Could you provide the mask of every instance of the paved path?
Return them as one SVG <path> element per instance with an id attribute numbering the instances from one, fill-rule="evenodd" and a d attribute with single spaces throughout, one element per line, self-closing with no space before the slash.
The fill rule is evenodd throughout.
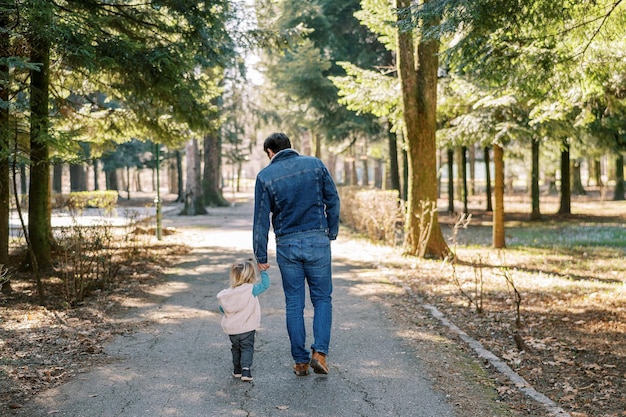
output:
<path id="1" fill-rule="evenodd" d="M 258 331 L 252 383 L 245 383 L 231 377 L 231 361 L 228 337 L 222 333 L 215 295 L 228 284 L 228 265 L 237 257 L 251 257 L 251 206 L 247 204 L 227 209 L 214 210 L 208 215 L 182 219 L 170 214 L 164 219 L 164 227 L 175 226 L 181 231 L 175 235 L 193 246 L 193 252 L 168 272 L 166 282 L 153 290 L 155 302 L 138 307 L 135 312 L 137 318 L 149 321 L 150 325 L 136 333 L 119 337 L 105 349 L 112 363 L 78 376 L 63 386 L 43 393 L 14 415 L 35 417 L 46 416 L 101 417 L 116 416 L 158 417 L 179 416 L 393 416 L 442 417 L 455 415 L 443 395 L 432 389 L 419 359 L 400 336 L 379 305 L 358 294 L 372 277 L 358 263 L 350 260 L 341 248 L 341 241 L 334 242 L 334 326 L 329 359 L 330 375 L 297 377 L 291 371 L 292 363 L 284 320 L 284 302 L 278 269 L 271 257 L 271 288 L 260 299 L 263 313 L 262 328 Z M 309 331 L 311 306 L 307 305 Z"/>

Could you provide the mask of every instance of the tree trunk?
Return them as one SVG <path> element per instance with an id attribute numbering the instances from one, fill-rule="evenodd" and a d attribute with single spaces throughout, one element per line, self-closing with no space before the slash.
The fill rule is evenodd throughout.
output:
<path id="1" fill-rule="evenodd" d="M 486 202 L 486 212 L 493 212 L 492 199 L 491 173 L 490 163 L 491 165 L 490 154 L 490 148 L 485 146 L 484 151 L 485 172 Z"/>
<path id="2" fill-rule="evenodd" d="M 463 213 L 468 215 L 469 211 L 467 208 L 467 196 L 468 192 L 467 185 L 467 146 L 461 146 L 461 176 L 463 195 Z"/>
<path id="3" fill-rule="evenodd" d="M 98 177 L 99 169 L 99 163 L 98 159 L 93 159 L 92 162 L 93 167 L 94 183 L 94 190 L 100 190 Z"/>
<path id="4" fill-rule="evenodd" d="M 363 187 L 369 187 L 370 182 L 369 175 L 369 166 L 367 157 L 364 155 L 362 159 L 363 172 L 363 176 L 362 183 Z"/>
<path id="5" fill-rule="evenodd" d="M 131 199 L 130 188 L 130 182 L 131 184 L 130 175 L 130 168 L 128 165 L 125 169 L 126 176 L 125 177 L 125 185 L 127 196 L 127 200 L 129 200 Z"/>
<path id="6" fill-rule="evenodd" d="M 184 196 L 183 175 L 183 171 L 182 156 L 180 150 L 177 150 L 175 154 L 176 154 L 176 172 L 177 170 L 178 196 L 175 202 L 184 202 L 185 200 Z"/>
<path id="7" fill-rule="evenodd" d="M 167 163 L 167 170 L 168 190 L 170 194 L 177 194 L 178 196 L 179 191 L 178 184 L 178 180 L 176 158 L 172 158 L 172 154 L 168 154 Z"/>
<path id="8" fill-rule="evenodd" d="M 457 170 L 455 181 L 456 186 L 455 189 L 456 194 L 455 195 L 455 199 L 462 202 L 463 200 L 463 191 L 464 193 L 463 184 L 463 164 L 462 147 L 455 147 L 455 155 Z"/>
<path id="9" fill-rule="evenodd" d="M 593 178 L 595 179 L 596 185 L 596 186 L 601 187 L 605 186 L 604 185 L 602 179 L 602 169 L 600 160 L 594 160 L 593 163 Z"/>
<path id="10" fill-rule="evenodd" d="M 417 49 L 417 62 L 413 50 L 414 45 L 411 33 L 398 31 L 398 53 L 397 60 L 402 90 L 404 119 L 409 162 L 409 190 L 405 239 L 405 249 L 408 254 L 438 258 L 445 258 L 449 253 L 449 249 L 444 239 L 439 224 L 436 206 L 437 202 L 437 157 L 435 136 L 436 130 L 436 114 L 438 55 L 439 43 L 435 40 L 421 39 Z M 425 203 L 431 210 L 428 226 L 424 224 L 417 215 Z M 410 0 L 396 0 L 396 7 L 403 8 L 410 6 Z M 424 227 L 431 227 L 429 234 L 425 232 Z M 425 22 L 424 26 L 430 26 L 431 22 Z"/>
<path id="11" fill-rule="evenodd" d="M 63 168 L 63 164 L 59 163 L 53 166 L 52 191 L 55 193 L 60 194 L 62 193 Z"/>
<path id="12" fill-rule="evenodd" d="M 531 211 L 530 220 L 541 220 L 540 203 L 539 174 L 539 157 L 540 143 L 537 138 L 533 138 L 531 146 L 531 157 L 532 161 L 531 174 Z"/>
<path id="13" fill-rule="evenodd" d="M 564 148 L 561 153 L 561 179 L 560 202 L 560 207 L 557 214 L 571 214 L 571 203 L 570 168 L 570 147 L 569 142 L 566 138 L 564 141 Z"/>
<path id="14" fill-rule="evenodd" d="M 201 162 L 199 157 L 198 140 L 194 138 L 188 141 L 185 149 L 187 164 L 187 183 L 185 197 L 184 207 L 180 214 L 189 216 L 207 214 L 204 204 L 204 200 L 202 191 L 201 172 Z"/>
<path id="15" fill-rule="evenodd" d="M 138 192 L 143 192 L 143 188 L 141 180 L 141 176 L 142 170 L 141 168 L 136 168 L 134 172 L 134 176 L 136 187 L 135 185 L 135 190 Z"/>
<path id="16" fill-rule="evenodd" d="M 476 196 L 476 189 L 475 185 L 476 181 L 475 173 L 476 159 L 476 146 L 477 145 L 473 144 L 469 149 L 469 169 L 470 187 L 469 191 L 472 196 Z"/>
<path id="17" fill-rule="evenodd" d="M 402 152 L 403 169 L 402 176 L 403 180 L 402 189 L 402 195 L 401 197 L 403 201 L 407 201 L 409 192 L 409 168 L 408 153 L 405 147 L 403 145 Z"/>
<path id="18" fill-rule="evenodd" d="M 20 183 L 20 190 L 21 196 L 25 196 L 28 194 L 29 184 L 29 179 L 27 175 L 26 168 L 26 164 L 24 163 L 19 163 Z"/>
<path id="19" fill-rule="evenodd" d="M 9 156 L 11 152 L 10 140 L 9 117 L 9 113 L 8 106 L 0 106 L 0 264 L 6 266 L 9 261 L 9 247 L 10 229 L 9 225 L 10 209 L 10 161 Z M 9 98 L 9 68 L 7 63 L 2 59 L 10 57 L 9 46 L 9 32 L 3 29 L 0 33 L 0 101 L 4 104 L 8 104 Z M 8 13 L 0 13 L 0 27 L 5 28 L 9 26 L 9 22 Z M 10 280 L 0 285 L 3 294 L 10 294 L 12 291 Z"/>
<path id="20" fill-rule="evenodd" d="M 119 187 L 117 174 L 117 170 L 113 169 L 113 170 L 105 172 L 106 189 L 109 190 L 119 191 Z"/>
<path id="21" fill-rule="evenodd" d="M 495 178 L 494 195 L 493 230 L 493 239 L 492 244 L 495 249 L 506 248 L 505 235 L 505 227 L 504 222 L 505 218 L 504 213 L 504 198 L 505 186 L 503 148 L 499 145 L 495 144 L 493 145 L 494 155 Z"/>
<path id="22" fill-rule="evenodd" d="M 616 182 L 613 200 L 617 201 L 621 201 L 625 199 L 625 194 L 624 171 L 624 157 L 622 153 L 618 152 L 615 160 L 616 172 Z"/>
<path id="23" fill-rule="evenodd" d="M 45 34 L 51 23 L 51 11 L 47 9 L 34 12 L 33 31 L 31 42 L 31 62 L 39 64 L 38 70 L 31 70 L 30 97 L 30 158 L 31 162 L 28 216 L 28 231 L 34 260 L 37 264 L 32 266 L 36 269 L 45 270 L 51 267 L 51 241 L 52 237 L 51 228 L 49 147 L 49 86 L 50 64 L 50 44 Z M 37 272 L 37 283 L 40 296 L 40 303 L 44 304 L 43 287 Z"/>
<path id="24" fill-rule="evenodd" d="M 572 179 L 572 188 L 571 188 L 573 195 L 585 195 L 587 194 L 582 183 L 581 162 L 582 160 L 578 159 L 573 161 L 571 165 Z"/>
<path id="25" fill-rule="evenodd" d="M 448 148 L 447 151 L 448 178 L 447 190 L 448 194 L 448 214 L 454 214 L 454 180 L 453 182 L 454 174 L 454 148 Z"/>
<path id="26" fill-rule="evenodd" d="M 319 135 L 319 134 L 316 133 L 311 135 L 311 137 L 313 141 L 314 151 L 314 155 L 316 158 L 321 159 L 322 157 L 322 141 Z"/>
<path id="27" fill-rule="evenodd" d="M 378 158 L 374 159 L 374 187 L 378 189 L 383 189 L 383 179 L 384 169 L 383 160 L 382 160 Z"/>
<path id="28" fill-rule="evenodd" d="M 390 169 L 390 175 L 391 189 L 396 190 L 400 193 L 400 175 L 398 158 L 397 136 L 391 129 L 391 122 L 388 122 L 388 143 L 389 147 Z"/>
<path id="29" fill-rule="evenodd" d="M 221 177 L 220 173 L 221 167 L 221 141 L 218 134 L 213 133 L 205 136 L 203 141 L 204 155 L 204 166 L 202 186 L 205 201 L 205 205 L 212 207 L 220 207 L 227 206 L 229 203 L 223 196 L 220 184 Z"/>
<path id="30" fill-rule="evenodd" d="M 84 167 L 81 162 L 81 164 L 70 164 L 70 190 L 74 192 L 87 191 L 86 180 L 86 175 Z"/>

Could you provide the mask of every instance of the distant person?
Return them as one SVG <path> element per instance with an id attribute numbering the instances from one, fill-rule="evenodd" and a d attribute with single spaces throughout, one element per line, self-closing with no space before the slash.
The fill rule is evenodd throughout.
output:
<path id="1" fill-rule="evenodd" d="M 232 344 L 231 350 L 234 369 L 233 376 L 244 381 L 252 381 L 251 369 L 253 361 L 255 334 L 260 325 L 261 319 L 261 308 L 257 297 L 270 287 L 269 274 L 265 271 L 260 271 L 261 282 L 257 282 L 258 274 L 258 268 L 252 260 L 234 262 L 230 268 L 230 287 L 219 292 L 217 296 L 220 307 L 220 311 L 224 314 L 221 321 L 222 328 L 229 337 Z"/>
<path id="2" fill-rule="evenodd" d="M 283 133 L 274 133 L 264 141 L 264 150 L 271 161 L 267 167 L 260 171 L 256 179 L 253 236 L 254 252 L 261 271 L 269 268 L 267 251 L 270 217 L 276 239 L 277 262 L 281 272 L 286 304 L 286 323 L 291 345 L 291 353 L 295 362 L 294 371 L 297 376 L 308 376 L 309 364 L 317 374 L 328 374 L 326 359 L 329 349 L 332 319 L 332 285 L 330 241 L 337 238 L 339 223 L 340 203 L 336 187 L 328 170 L 318 158 L 300 155 L 292 149 L 290 139 Z M 314 308 L 312 354 L 306 347 L 306 334 L 304 314 L 306 291 L 304 282 L 308 283 L 310 298 Z"/>

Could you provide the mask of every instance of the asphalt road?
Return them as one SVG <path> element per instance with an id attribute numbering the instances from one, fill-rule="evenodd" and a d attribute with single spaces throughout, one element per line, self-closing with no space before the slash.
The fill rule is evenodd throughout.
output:
<path id="1" fill-rule="evenodd" d="M 13 415 L 35 417 L 45 416 L 90 417 L 135 416 L 139 417 L 200 416 L 393 416 L 439 417 L 456 415 L 443 394 L 434 390 L 424 371 L 424 364 L 398 334 L 398 330 L 379 305 L 361 295 L 372 276 L 359 261 L 353 261 L 333 241 L 334 261 L 333 332 L 328 360 L 330 371 L 328 376 L 297 377 L 293 374 L 287 334 L 284 321 L 284 301 L 278 268 L 272 258 L 270 271 L 271 288 L 259 297 L 262 308 L 262 327 L 257 333 L 252 383 L 243 382 L 231 376 L 231 357 L 228 337 L 221 330 L 216 293 L 228 285 L 228 267 L 235 258 L 251 257 L 251 207 L 247 205 L 210 212 L 207 216 L 181 218 L 169 213 L 164 220 L 164 226 L 176 226 L 179 231 L 175 236 L 194 247 L 193 252 L 168 272 L 166 282 L 152 290 L 154 302 L 135 305 L 133 317 L 149 324 L 136 333 L 118 337 L 104 349 L 111 359 L 110 363 L 78 376 L 66 384 L 43 393 Z M 310 336 L 312 307 L 307 305 L 307 322 Z"/>

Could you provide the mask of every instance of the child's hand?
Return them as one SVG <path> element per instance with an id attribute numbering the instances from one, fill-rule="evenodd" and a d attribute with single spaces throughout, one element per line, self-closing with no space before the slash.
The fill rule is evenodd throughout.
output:
<path id="1" fill-rule="evenodd" d="M 258 266 L 259 270 L 264 271 L 270 268 L 270 267 L 269 263 L 265 263 L 263 264 L 259 263 Z"/>

